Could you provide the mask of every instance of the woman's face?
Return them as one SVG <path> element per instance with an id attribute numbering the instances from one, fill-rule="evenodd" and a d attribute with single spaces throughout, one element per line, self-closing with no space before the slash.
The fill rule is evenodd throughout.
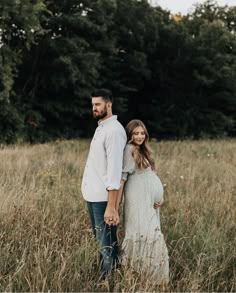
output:
<path id="1" fill-rule="evenodd" d="M 132 133 L 132 142 L 137 145 L 142 145 L 142 144 L 144 141 L 146 136 L 143 127 L 139 126 L 135 128 Z"/>

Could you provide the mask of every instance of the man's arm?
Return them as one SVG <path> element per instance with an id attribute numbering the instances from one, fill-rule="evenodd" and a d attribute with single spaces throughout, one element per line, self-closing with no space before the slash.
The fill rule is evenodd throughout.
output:
<path id="1" fill-rule="evenodd" d="M 108 199 L 107 206 L 106 210 L 104 214 L 104 221 L 108 224 L 113 224 L 117 225 L 119 222 L 119 217 L 117 209 L 116 211 L 116 206 L 118 191 L 120 188 L 120 184 L 122 169 L 123 157 L 123 153 L 126 141 L 126 139 L 119 130 L 115 129 L 111 131 L 107 137 L 105 143 L 107 158 L 107 185 L 106 187 L 108 191 Z"/>
<path id="2" fill-rule="evenodd" d="M 119 216 L 118 212 L 116 208 L 116 204 L 117 198 L 118 190 L 109 190 L 108 193 L 108 200 L 106 209 L 104 215 L 104 222 L 105 220 L 106 224 L 112 225 L 111 224 L 117 225 L 119 222 Z"/>
<path id="3" fill-rule="evenodd" d="M 123 191 L 123 189 L 125 181 L 124 179 L 121 179 L 120 185 L 120 189 L 118 191 L 116 199 L 116 209 L 118 213 L 119 210 L 119 206 L 121 199 Z"/>

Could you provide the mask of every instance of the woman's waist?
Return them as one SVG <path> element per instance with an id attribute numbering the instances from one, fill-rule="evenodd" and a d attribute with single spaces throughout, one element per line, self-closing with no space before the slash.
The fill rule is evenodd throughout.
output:
<path id="1" fill-rule="evenodd" d="M 143 174 L 150 173 L 154 172 L 150 166 L 144 169 L 136 169 L 134 173 L 135 174 L 142 175 Z"/>

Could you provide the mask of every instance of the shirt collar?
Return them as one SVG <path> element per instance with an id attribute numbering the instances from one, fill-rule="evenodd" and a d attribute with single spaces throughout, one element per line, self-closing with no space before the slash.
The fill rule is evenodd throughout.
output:
<path id="1" fill-rule="evenodd" d="M 99 126 L 104 125 L 110 122 L 110 121 L 117 120 L 117 115 L 112 115 L 112 116 L 104 120 L 100 121 L 98 121 L 98 124 Z"/>

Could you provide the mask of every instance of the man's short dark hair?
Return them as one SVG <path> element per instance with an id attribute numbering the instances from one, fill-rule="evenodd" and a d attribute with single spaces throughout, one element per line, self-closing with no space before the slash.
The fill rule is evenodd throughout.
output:
<path id="1" fill-rule="evenodd" d="M 102 88 L 104 89 L 99 89 L 94 91 L 94 92 L 91 93 L 91 97 L 101 97 L 107 102 L 113 102 L 112 92 L 110 90 L 106 89 Z"/>

